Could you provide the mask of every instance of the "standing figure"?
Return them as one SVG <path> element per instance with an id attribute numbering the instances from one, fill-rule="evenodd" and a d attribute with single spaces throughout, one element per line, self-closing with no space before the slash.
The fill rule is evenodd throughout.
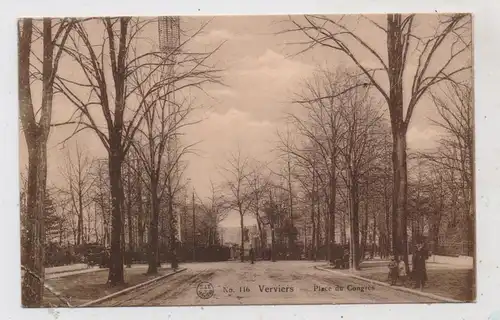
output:
<path id="1" fill-rule="evenodd" d="M 251 261 L 251 264 L 254 264 L 255 260 L 255 253 L 253 247 L 251 247 L 249 253 Z"/>
<path id="2" fill-rule="evenodd" d="M 350 253 L 348 249 L 345 249 L 343 255 L 343 268 L 345 269 L 349 269 L 350 257 Z"/>
<path id="3" fill-rule="evenodd" d="M 388 266 L 389 270 L 388 278 L 391 285 L 395 285 L 397 282 L 399 275 L 398 263 L 395 256 L 392 256 Z"/>
<path id="4" fill-rule="evenodd" d="M 413 253 L 412 262 L 412 271 L 413 279 L 415 282 L 415 288 L 419 288 L 422 290 L 427 280 L 426 265 L 426 260 L 428 259 L 428 255 L 427 251 L 424 246 L 421 242 L 417 244 L 415 252 Z"/>
<path id="5" fill-rule="evenodd" d="M 398 267 L 398 277 L 401 281 L 401 284 L 404 286 L 406 283 L 407 278 L 406 269 L 406 265 L 404 261 L 403 256 L 401 256 L 399 260 Z"/>

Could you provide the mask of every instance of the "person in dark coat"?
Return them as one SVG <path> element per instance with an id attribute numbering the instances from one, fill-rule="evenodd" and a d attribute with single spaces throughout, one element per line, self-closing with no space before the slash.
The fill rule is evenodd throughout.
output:
<path id="1" fill-rule="evenodd" d="M 413 253 L 412 262 L 412 275 L 415 282 L 415 288 L 419 288 L 422 290 L 427 280 L 426 263 L 427 258 L 428 260 L 428 252 L 424 247 L 423 243 L 417 244 L 415 252 Z"/>
<path id="2" fill-rule="evenodd" d="M 254 264 L 255 260 L 255 252 L 253 248 L 254 247 L 251 247 L 249 253 L 251 261 L 251 264 Z"/>
<path id="3" fill-rule="evenodd" d="M 349 267 L 350 259 L 350 255 L 348 254 L 350 254 L 348 249 L 345 249 L 343 253 L 343 267 L 344 269 L 348 269 Z"/>

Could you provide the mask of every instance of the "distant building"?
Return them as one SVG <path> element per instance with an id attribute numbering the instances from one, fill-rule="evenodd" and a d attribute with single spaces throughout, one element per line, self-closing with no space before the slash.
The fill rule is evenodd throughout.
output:
<path id="1" fill-rule="evenodd" d="M 241 241 L 241 231 L 239 227 L 221 227 L 221 231 L 223 236 L 223 244 L 228 244 L 226 245 L 235 244 L 239 244 Z"/>

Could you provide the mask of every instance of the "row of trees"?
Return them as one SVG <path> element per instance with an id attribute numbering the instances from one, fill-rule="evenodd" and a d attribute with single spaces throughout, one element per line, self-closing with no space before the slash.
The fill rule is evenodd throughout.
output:
<path id="1" fill-rule="evenodd" d="M 302 111 L 289 115 L 289 124 L 293 129 L 278 134 L 279 169 L 262 170 L 267 165 L 255 165 L 240 153 L 232 156 L 225 169 L 229 198 L 233 200 L 231 207 L 240 214 L 240 228 L 244 229 L 243 217 L 251 212 L 255 217 L 261 238 L 265 234 L 263 226 L 270 227 L 273 247 L 276 227 L 285 227 L 290 249 L 297 236 L 310 229 L 312 256 L 316 256 L 320 248 L 326 248 L 327 259 L 332 259 L 332 250 L 336 242 L 349 243 L 351 254 L 351 266 L 357 269 L 369 243 L 384 255 L 392 254 L 408 263 L 409 233 L 413 242 L 428 231 L 437 251 L 439 235 L 448 232 L 467 243 L 466 254 L 473 255 L 474 231 L 472 150 L 473 146 L 472 85 L 470 81 L 471 58 L 471 16 L 467 14 L 439 15 L 427 32 L 415 15 L 390 14 L 378 20 L 363 16 L 330 17 L 309 15 L 302 18 L 290 18 L 288 29 L 283 33 L 299 33 L 305 36 L 303 52 L 319 46 L 343 55 L 353 63 L 353 69 L 328 68 L 321 70 L 304 83 L 303 89 L 294 100 Z M 442 135 L 435 150 L 409 153 L 406 138 L 414 112 L 425 95 L 439 115 L 432 120 Z M 370 38 L 358 35 L 353 26 L 363 23 L 373 29 Z M 242 232 L 240 249 L 243 258 L 244 241 Z M 371 39 L 387 45 L 382 50 Z"/>
<path id="2" fill-rule="evenodd" d="M 423 23 L 414 15 L 389 14 L 384 17 L 355 16 L 335 18 L 323 16 L 308 15 L 300 19 L 291 18 L 290 23 L 294 26 L 286 31 L 305 35 L 306 50 L 319 46 L 340 54 L 354 64 L 361 77 L 354 81 L 350 80 L 348 85 L 308 97 L 299 103 L 315 103 L 326 100 L 337 100 L 349 92 L 368 87 L 378 93 L 390 118 L 392 187 L 390 191 L 392 195 L 390 220 L 392 232 L 392 252 L 398 257 L 402 256 L 408 267 L 408 152 L 406 137 L 414 112 L 424 96 L 444 84 L 452 84 L 457 88 L 461 88 L 461 80 L 470 75 L 472 34 L 471 33 L 471 15 L 465 14 L 437 15 L 430 30 L 426 31 Z M 370 145 L 377 145 L 364 140 L 356 133 L 348 141 L 350 155 L 344 157 L 345 165 L 340 167 L 348 177 L 346 181 L 349 209 L 353 263 L 355 267 L 359 265 L 358 242 L 358 221 L 359 187 L 365 185 L 369 190 L 372 179 L 363 178 L 363 164 L 373 164 L 374 158 L 367 162 L 362 155 L 365 150 L 370 159 L 371 151 L 364 149 Z M 335 230 L 334 212 L 335 202 L 332 190 L 336 189 L 336 178 L 330 181 L 330 215 L 328 226 Z M 362 36 L 355 29 L 361 23 L 373 30 L 369 36 Z M 329 138 L 334 146 L 339 132 L 330 132 Z M 361 129 L 361 136 L 370 128 L 375 129 L 374 125 L 365 125 Z M 387 45 L 380 47 L 370 39 L 375 39 Z M 463 163 L 469 167 L 473 164 L 468 160 Z M 465 193 L 472 194 L 464 185 Z M 330 158 L 330 167 L 336 167 Z M 471 207 L 467 216 L 472 217 Z M 357 125 L 352 122 L 351 130 Z M 330 236 L 329 241 L 334 241 L 334 237 Z M 424 17 L 428 22 L 432 18 Z"/>
<path id="3" fill-rule="evenodd" d="M 91 159 L 88 153 L 77 146 L 75 156 L 67 155 L 66 162 L 60 171 L 65 179 L 58 185 L 49 186 L 45 206 L 45 225 L 46 245 L 74 252 L 88 244 L 98 243 L 106 247 L 110 245 L 111 227 L 111 202 L 108 173 L 103 159 Z M 147 174 L 139 168 L 140 163 L 136 160 L 137 170 L 127 168 L 122 174 L 122 183 L 124 190 L 124 199 L 123 203 L 124 217 L 121 237 L 124 252 L 144 254 L 149 252 L 147 247 L 150 233 L 151 194 L 145 182 Z M 187 197 L 184 186 L 176 198 L 174 203 L 176 218 L 180 220 L 180 240 L 189 246 L 193 246 L 193 234 L 197 235 L 197 244 L 206 246 L 219 244 L 220 237 L 218 227 L 219 222 L 225 218 L 225 212 L 218 204 L 217 200 L 213 201 L 214 196 L 204 199 Z M 161 247 L 170 247 L 170 238 L 168 203 L 163 197 L 160 203 L 158 239 Z M 22 176 L 21 199 L 21 225 L 24 229 L 27 223 L 26 190 L 26 179 Z"/>
<path id="4" fill-rule="evenodd" d="M 306 83 L 298 101 L 305 112 L 290 115 L 289 124 L 296 130 L 278 133 L 278 161 L 265 165 L 238 152 L 233 155 L 225 168 L 226 177 L 225 188 L 226 208 L 236 210 L 240 215 L 241 240 L 239 245 L 241 260 L 244 255 L 245 233 L 244 216 L 252 216 L 256 222 L 260 246 L 265 250 L 270 236 L 272 258 L 276 260 L 276 253 L 297 258 L 297 252 L 303 252 L 311 259 L 326 259 L 333 262 L 335 245 L 349 245 L 352 256 L 351 266 L 356 269 L 366 254 L 386 256 L 394 254 L 393 239 L 397 234 L 394 227 L 397 221 L 392 213 L 393 172 L 391 165 L 391 133 L 388 120 L 382 105 L 373 99 L 369 89 L 362 86 L 331 99 L 312 99 L 330 90 L 343 91 L 346 86 L 352 87 L 353 73 L 340 69 L 333 72 L 322 70 Z M 432 123 L 438 127 L 441 136 L 435 148 L 410 153 L 408 175 L 407 231 L 411 238 L 410 248 L 415 246 L 417 241 L 427 239 L 430 249 L 437 254 L 458 254 L 473 255 L 474 231 L 474 213 L 471 201 L 473 194 L 472 173 L 473 129 L 471 84 L 467 82 L 440 87 L 432 94 L 434 106 L 439 111 Z"/>
<path id="5" fill-rule="evenodd" d="M 302 230 L 311 230 L 313 253 L 326 245 L 328 257 L 337 240 L 350 243 L 353 268 L 357 267 L 367 244 L 378 239 L 382 247 L 408 261 L 408 227 L 418 235 L 431 220 L 436 235 L 444 213 L 452 212 L 459 224 L 466 223 L 469 240 L 473 240 L 472 173 L 472 90 L 459 79 L 469 72 L 471 47 L 470 14 L 438 15 L 431 31 L 427 32 L 414 15 L 389 14 L 385 18 L 308 16 L 291 19 L 288 31 L 305 35 L 305 51 L 319 46 L 340 54 L 353 62 L 355 70 L 325 69 L 307 82 L 294 101 L 304 112 L 289 116 L 289 125 L 296 130 L 279 134 L 280 165 L 256 164 L 238 153 L 225 166 L 225 201 L 217 191 L 203 210 L 209 213 L 211 229 L 230 208 L 240 213 L 240 226 L 243 231 L 245 214 L 254 213 L 263 244 L 266 228 L 270 228 L 272 240 L 278 235 L 292 248 Z M 179 140 L 183 127 L 195 124 L 189 116 L 196 105 L 187 92 L 201 89 L 205 83 L 220 83 L 219 71 L 210 61 L 219 47 L 207 52 L 191 52 L 188 45 L 201 29 L 174 47 L 162 48 L 151 36 L 158 20 L 126 17 L 109 18 L 21 20 L 19 24 L 19 80 L 20 118 L 28 150 L 25 233 L 23 240 L 23 259 L 27 273 L 23 280 L 23 306 L 40 306 L 44 277 L 45 220 L 47 199 L 47 144 L 51 127 L 71 125 L 74 131 L 67 139 L 87 129 L 97 136 L 107 154 L 96 175 L 87 184 L 78 172 L 85 173 L 85 158 L 80 156 L 68 161 L 67 186 L 59 190 L 76 219 L 76 242 L 86 241 L 84 214 L 94 202 L 104 212 L 107 205 L 111 214 L 102 220 L 110 229 L 111 263 L 108 282 L 113 285 L 124 282 L 123 256 L 127 227 L 130 247 L 134 225 L 140 240 L 148 230 L 149 273 L 156 273 L 160 232 L 177 229 L 174 208 L 182 196 L 183 155 L 190 152 L 192 145 L 182 145 Z M 436 152 L 420 153 L 408 158 L 406 135 L 416 106 L 429 93 L 441 117 L 435 123 L 447 132 Z M 74 106 L 69 120 L 53 124 L 52 107 L 55 102 Z M 362 37 L 352 26 L 362 23 L 370 26 L 381 36 Z M 86 199 L 97 179 L 108 188 L 101 188 L 101 195 Z M 171 256 L 175 257 L 176 232 L 168 232 Z M 408 166 L 413 158 L 426 164 L 411 172 Z M 149 220 L 142 219 L 140 212 L 152 212 Z M 386 44 L 381 51 L 370 39 Z M 443 95 L 437 91 L 448 83 Z"/>
<path id="6" fill-rule="evenodd" d="M 183 127 L 194 124 L 189 117 L 196 105 L 185 92 L 200 89 L 205 83 L 219 83 L 219 70 L 212 65 L 210 59 L 219 47 L 207 52 L 191 52 L 188 43 L 202 31 L 198 30 L 174 47 L 161 48 L 151 34 L 156 34 L 158 20 L 150 18 L 108 18 L 23 20 L 19 21 L 19 90 L 21 123 L 29 154 L 26 196 L 26 220 L 23 252 L 26 274 L 23 280 L 23 306 L 39 306 L 42 298 L 44 278 L 45 208 L 47 177 L 47 142 L 52 126 L 71 126 L 74 130 L 68 140 L 80 132 L 88 130 L 96 135 L 107 153 L 106 166 L 99 166 L 102 178 L 107 180 L 108 190 L 102 187 L 101 201 L 88 201 L 87 193 L 91 184 L 83 183 L 85 161 L 79 156 L 71 161 L 72 173 L 65 175 L 69 187 L 63 189 L 72 211 L 77 215 L 77 242 L 83 242 L 84 212 L 91 203 L 97 203 L 104 213 L 104 206 L 109 205 L 111 214 L 103 220 L 105 225 L 109 224 L 111 253 L 108 282 L 113 286 L 124 282 L 123 266 L 125 211 L 128 216 L 128 229 L 132 228 L 131 217 L 134 196 L 149 197 L 151 217 L 148 221 L 149 273 L 155 273 L 157 266 L 160 211 L 166 208 L 168 230 L 175 230 L 176 218 L 172 210 L 176 195 L 181 188 L 182 158 L 190 149 L 191 145 L 182 145 L 179 140 Z M 53 103 L 73 106 L 70 119 L 59 123 L 52 123 Z M 145 190 L 135 190 L 130 181 L 135 178 L 140 181 Z M 170 249 L 175 247 L 175 232 L 170 232 Z M 137 229 L 143 231 L 145 222 L 141 220 Z M 147 212 L 139 204 L 137 211 Z M 141 174 L 132 175 L 140 167 Z M 78 172 L 73 176 L 75 166 Z M 171 263 L 176 267 L 175 258 Z"/>

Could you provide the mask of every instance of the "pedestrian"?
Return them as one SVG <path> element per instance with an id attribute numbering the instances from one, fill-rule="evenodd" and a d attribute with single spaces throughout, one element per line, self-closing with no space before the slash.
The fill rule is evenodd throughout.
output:
<path id="1" fill-rule="evenodd" d="M 419 242 L 416 247 L 415 251 L 412 258 L 412 275 L 415 282 L 415 288 L 419 288 L 422 290 L 427 280 L 426 263 L 427 258 L 428 260 L 428 254 L 422 242 Z"/>
<path id="2" fill-rule="evenodd" d="M 395 256 L 392 256 L 388 266 L 389 270 L 388 279 L 391 285 L 395 285 L 397 282 L 399 274 L 398 265 L 397 261 Z"/>
<path id="3" fill-rule="evenodd" d="M 405 263 L 402 255 L 399 260 L 398 267 L 398 277 L 401 282 L 402 285 L 405 286 L 407 279 L 406 267 L 406 263 Z"/>
<path id="4" fill-rule="evenodd" d="M 345 249 L 343 253 L 343 267 L 344 269 L 348 269 L 349 267 L 349 263 L 350 259 L 349 250 L 347 249 Z"/>
<path id="5" fill-rule="evenodd" d="M 255 253 L 253 247 L 251 247 L 249 253 L 251 261 L 251 264 L 254 264 L 255 260 Z"/>

